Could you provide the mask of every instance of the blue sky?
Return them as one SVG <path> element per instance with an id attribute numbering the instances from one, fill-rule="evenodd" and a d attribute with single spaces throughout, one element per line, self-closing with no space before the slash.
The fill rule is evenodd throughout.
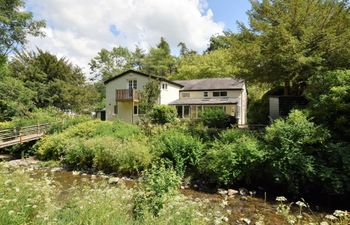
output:
<path id="1" fill-rule="evenodd" d="M 27 46 L 27 50 L 43 49 L 59 56 L 68 58 L 71 62 L 81 67 L 88 73 L 89 69 L 88 62 L 103 48 L 110 49 L 117 46 L 122 46 L 133 50 L 137 46 L 147 51 L 152 47 L 159 43 L 160 37 L 164 37 L 169 43 L 174 54 L 179 54 L 178 43 L 183 42 L 191 49 L 201 52 L 207 48 L 211 37 L 228 30 L 237 31 L 236 21 L 247 23 L 246 11 L 250 8 L 249 0 L 25 0 L 27 10 L 32 11 L 36 19 L 42 19 L 46 21 L 47 27 L 43 30 L 47 35 L 43 38 L 31 38 Z"/>
<path id="2" fill-rule="evenodd" d="M 219 22 L 221 21 L 225 23 L 225 30 L 237 31 L 237 26 L 236 21 L 242 22 L 246 24 L 248 23 L 248 18 L 246 13 L 250 8 L 250 4 L 248 0 L 208 0 L 208 7 L 213 11 L 214 15 L 214 21 Z"/>

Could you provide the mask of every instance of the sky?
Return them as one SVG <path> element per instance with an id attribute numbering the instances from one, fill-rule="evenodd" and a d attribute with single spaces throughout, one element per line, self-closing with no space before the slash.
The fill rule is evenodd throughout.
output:
<path id="1" fill-rule="evenodd" d="M 236 21 L 247 23 L 246 11 L 250 8 L 249 0 L 102 0 L 26 0 L 26 9 L 32 12 L 35 19 L 42 19 L 46 21 L 45 38 L 30 37 L 26 50 L 35 50 L 37 47 L 62 57 L 66 57 L 72 63 L 81 67 L 85 73 L 89 73 L 89 61 L 103 48 L 110 49 L 116 46 L 123 46 L 133 50 L 136 45 L 147 51 L 151 47 L 156 45 L 162 36 L 168 41 L 174 55 L 178 53 L 177 43 L 183 42 L 191 49 L 201 52 L 207 48 L 211 36 L 220 34 L 226 30 L 237 31 Z"/>

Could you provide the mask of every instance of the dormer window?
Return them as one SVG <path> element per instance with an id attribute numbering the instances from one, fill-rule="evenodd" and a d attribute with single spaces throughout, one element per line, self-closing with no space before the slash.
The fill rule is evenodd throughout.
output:
<path id="1" fill-rule="evenodd" d="M 182 98 L 189 98 L 190 97 L 190 93 L 186 92 L 185 92 L 183 93 L 182 94 Z"/>
<path id="2" fill-rule="evenodd" d="M 220 91 L 222 92 L 218 91 L 214 91 L 216 92 L 213 92 L 213 97 L 223 97 L 227 96 L 227 91 Z"/>

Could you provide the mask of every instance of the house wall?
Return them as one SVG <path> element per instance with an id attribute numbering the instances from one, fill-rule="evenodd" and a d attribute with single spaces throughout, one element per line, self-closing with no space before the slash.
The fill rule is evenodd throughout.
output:
<path id="1" fill-rule="evenodd" d="M 173 101 L 177 100 L 179 97 L 179 95 L 180 87 L 173 84 L 171 84 L 167 82 L 162 81 L 160 87 L 163 87 L 162 86 L 162 84 L 167 84 L 167 89 L 163 89 L 161 88 L 160 99 L 160 104 L 162 104 L 166 105 Z"/>
<path id="2" fill-rule="evenodd" d="M 242 90 L 214 90 L 217 91 L 227 91 L 227 96 L 223 97 L 213 97 L 213 92 L 215 91 L 208 91 L 208 98 L 222 98 L 229 97 L 238 98 L 239 102 L 235 105 L 226 108 L 227 114 L 232 115 L 236 114 L 235 115 L 238 120 L 238 124 L 241 125 L 246 125 L 247 123 L 247 91 L 245 85 Z M 188 98 L 204 98 L 204 92 L 206 91 L 180 91 L 180 98 L 183 98 L 181 93 L 190 93 L 190 97 Z M 236 113 L 232 114 L 232 112 L 233 111 Z M 230 113 L 228 113 L 229 110 Z"/>
<path id="3" fill-rule="evenodd" d="M 132 116 L 132 102 L 119 102 L 118 107 L 118 111 L 123 114 L 118 116 L 114 114 L 114 107 L 116 104 L 116 90 L 119 89 L 128 89 L 128 81 L 131 80 L 137 80 L 137 90 L 142 90 L 145 84 L 146 84 L 152 79 L 135 73 L 130 73 L 118 78 L 117 78 L 113 80 L 106 84 L 106 119 L 109 120 L 116 118 L 125 119 L 129 121 L 131 119 L 126 119 Z M 124 114 L 129 113 L 131 114 L 128 116 Z M 130 108 L 131 106 L 131 110 L 130 112 Z M 130 104 L 125 104 L 128 103 Z"/>

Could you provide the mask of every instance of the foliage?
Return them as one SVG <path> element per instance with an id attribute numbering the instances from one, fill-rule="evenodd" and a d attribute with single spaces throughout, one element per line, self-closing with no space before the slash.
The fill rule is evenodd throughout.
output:
<path id="1" fill-rule="evenodd" d="M 160 94 L 160 83 L 158 80 L 150 79 L 149 80 L 144 86 L 142 91 L 140 91 L 140 97 L 139 106 L 141 111 L 147 115 L 148 114 L 151 112 L 154 106 L 159 98 Z"/>
<path id="2" fill-rule="evenodd" d="M 107 136 L 119 139 L 126 139 L 140 133 L 140 130 L 136 126 L 118 121 L 108 122 L 93 120 L 85 122 L 79 124 L 68 128 L 61 133 L 57 133 L 52 135 L 48 135 L 42 138 L 36 145 L 37 153 L 38 157 L 46 160 L 51 159 L 57 160 L 61 158 L 64 154 L 65 149 L 71 138 L 73 142 L 77 138 L 81 138 L 86 139 L 101 136 Z"/>
<path id="3" fill-rule="evenodd" d="M 211 108 L 203 110 L 199 117 L 200 119 L 204 124 L 204 125 L 209 127 L 210 128 L 226 128 L 230 126 L 231 125 L 230 116 L 221 108 Z"/>
<path id="4" fill-rule="evenodd" d="M 223 185 L 228 185 L 237 182 L 243 182 L 246 184 L 256 183 L 263 174 L 263 170 L 262 170 L 265 157 L 265 152 L 261 143 L 253 134 L 237 129 L 230 129 L 223 132 L 220 137 L 208 151 L 204 157 L 200 164 L 200 173 L 208 177 L 213 182 Z"/>
<path id="5" fill-rule="evenodd" d="M 1 0 L 0 3 L 0 60 L 11 52 L 11 51 L 16 50 L 24 45 L 27 41 L 28 36 L 39 36 L 43 35 L 41 30 L 45 25 L 45 21 L 37 21 L 33 19 L 32 13 L 24 10 L 23 11 L 25 4 L 23 0 Z"/>
<path id="6" fill-rule="evenodd" d="M 167 42 L 162 36 L 159 43 L 155 48 L 150 49 L 148 54 L 144 56 L 142 71 L 143 71 L 149 74 L 161 76 L 168 76 L 175 73 L 175 69 L 176 61 L 175 57 L 171 55 L 169 44 Z"/>
<path id="7" fill-rule="evenodd" d="M 350 26 L 350 18 L 348 13 L 349 5 L 346 1 L 306 1 L 302 0 L 288 1 L 284 0 L 278 1 L 273 1 L 266 0 L 262 1 L 250 1 L 253 7 L 248 13 L 250 23 L 248 28 L 241 24 L 241 33 L 234 38 L 231 48 L 234 60 L 238 60 L 240 67 L 247 76 L 244 77 L 257 81 L 267 82 L 273 84 L 273 86 L 285 85 L 285 94 L 301 94 L 305 86 L 305 82 L 316 72 L 322 70 L 329 70 L 349 67 L 350 44 L 349 41 L 350 33 L 349 29 L 343 29 Z"/>
<path id="8" fill-rule="evenodd" d="M 310 78 L 307 90 L 307 95 L 310 101 L 310 105 L 309 109 L 316 122 L 320 124 L 323 124 L 332 131 L 332 134 L 335 138 L 346 141 L 350 139 L 350 130 L 348 125 L 350 121 L 349 115 L 350 111 L 350 70 L 333 71 L 317 74 Z"/>
<path id="9" fill-rule="evenodd" d="M 120 140 L 109 137 L 96 137 L 88 140 L 78 139 L 71 139 L 66 146 L 63 159 L 63 163 L 74 169 L 82 169 L 86 170 L 93 169 L 97 171 L 103 171 L 107 173 L 116 173 L 121 174 L 136 175 L 149 166 L 152 159 L 149 149 L 148 144 L 143 141 L 139 141 L 130 139 L 124 142 Z"/>
<path id="10" fill-rule="evenodd" d="M 28 111 L 34 107 L 32 100 L 34 97 L 35 93 L 31 90 L 25 86 L 24 82 L 9 76 L 0 77 L 0 121 L 5 121 L 10 119 L 15 116 L 21 116 L 25 115 Z"/>
<path id="11" fill-rule="evenodd" d="M 309 121 L 306 115 L 301 110 L 293 110 L 286 119 L 278 119 L 273 124 L 266 128 L 265 139 L 270 146 L 269 149 L 268 156 L 271 166 L 271 171 L 276 183 L 280 183 L 287 186 L 288 192 L 297 193 L 304 188 L 306 188 L 306 184 L 312 181 L 317 171 L 317 166 L 315 156 L 329 136 L 328 131 L 320 127 Z"/>
<path id="12" fill-rule="evenodd" d="M 269 122 L 269 97 L 272 95 L 277 94 L 276 89 L 271 89 L 270 85 L 266 84 L 248 84 L 248 107 L 247 111 L 248 123 L 251 124 L 268 124 Z"/>
<path id="13" fill-rule="evenodd" d="M 174 107 L 165 105 L 157 105 L 155 106 L 154 106 L 150 114 L 150 119 L 152 123 L 159 124 L 163 124 L 170 123 L 175 121 L 177 117 L 177 113 Z"/>
<path id="14" fill-rule="evenodd" d="M 316 172 L 317 176 L 315 180 L 315 187 L 318 191 L 323 193 L 334 198 L 334 196 L 345 196 L 350 194 L 350 155 L 350 147 L 349 143 L 329 143 L 324 147 L 322 152 L 318 156 L 316 160 L 317 167 Z"/>
<path id="15" fill-rule="evenodd" d="M 148 211 L 155 216 L 158 216 L 167 201 L 177 193 L 177 190 L 180 184 L 180 177 L 176 175 L 176 171 L 166 168 L 163 164 L 158 166 L 154 166 L 149 170 L 145 171 L 142 181 L 139 187 L 139 190 L 134 197 L 134 201 L 133 212 L 136 218 L 140 218 L 144 217 L 144 213 Z"/>
<path id="16" fill-rule="evenodd" d="M 85 78 L 80 68 L 74 66 L 64 58 L 58 58 L 56 56 L 38 49 L 38 52 L 26 52 L 18 53 L 14 59 L 10 62 L 10 71 L 13 77 L 24 82 L 25 87 L 29 89 L 35 93 L 32 99 L 34 106 L 38 108 L 43 108 L 53 106 L 65 111 L 83 112 L 87 112 L 95 100 L 96 93 L 91 85 L 87 85 L 85 82 Z"/>
<path id="17" fill-rule="evenodd" d="M 215 51 L 203 54 L 204 55 L 193 54 L 189 54 L 184 56 L 180 58 L 177 67 L 177 73 L 171 76 L 174 79 L 181 79 L 185 80 L 190 79 L 201 79 L 205 78 L 226 77 L 234 75 L 238 72 L 237 68 L 231 61 L 230 51 L 226 49 L 222 49 Z"/>
<path id="18" fill-rule="evenodd" d="M 133 68 L 132 62 L 133 58 L 133 53 L 129 51 L 126 47 L 119 47 L 121 46 L 113 48 L 109 51 L 105 49 L 101 49 L 97 56 L 92 59 L 89 64 L 92 74 L 94 74 L 94 79 L 105 81 L 110 78 L 127 70 Z"/>
<path id="19" fill-rule="evenodd" d="M 154 148 L 155 154 L 169 162 L 173 168 L 174 168 L 178 175 L 183 176 L 186 169 L 195 169 L 199 162 L 203 154 L 204 146 L 200 140 L 185 133 L 174 130 L 168 130 L 161 133 L 154 137 Z"/>
<path id="20" fill-rule="evenodd" d="M 173 184 L 177 184 L 175 188 L 178 188 L 178 180 L 175 176 L 168 181 L 166 176 L 157 176 L 160 175 L 169 175 L 170 173 L 164 170 L 151 178 L 146 181 L 144 186 L 150 187 L 137 190 L 124 187 L 124 185 L 117 187 L 113 185 L 108 185 L 102 181 L 94 183 L 83 182 L 73 185 L 69 188 L 65 188 L 60 185 L 52 185 L 52 180 L 47 176 L 35 176 L 34 178 L 30 176 L 30 171 L 17 170 L 13 171 L 7 170 L 1 167 L 0 180 L 1 205 L 0 212 L 0 224 L 58 224 L 84 224 L 88 221 L 89 224 L 121 225 L 150 224 L 160 225 L 167 224 L 213 224 L 215 220 L 222 219 L 207 215 L 204 217 L 206 211 L 218 210 L 218 207 L 214 208 L 211 204 L 202 200 L 198 201 L 194 201 L 176 193 L 173 189 Z M 135 198 L 138 194 L 147 190 L 147 193 L 151 193 L 150 188 L 162 194 L 163 204 L 156 217 L 152 212 L 145 210 L 142 217 L 137 219 L 133 213 Z M 152 192 L 153 199 L 156 199 L 155 192 Z M 55 180 L 55 184 L 60 184 L 59 180 Z M 169 193 L 174 191 L 174 195 Z M 153 184 L 149 184 L 152 180 Z M 167 185 L 169 192 L 167 192 Z"/>

